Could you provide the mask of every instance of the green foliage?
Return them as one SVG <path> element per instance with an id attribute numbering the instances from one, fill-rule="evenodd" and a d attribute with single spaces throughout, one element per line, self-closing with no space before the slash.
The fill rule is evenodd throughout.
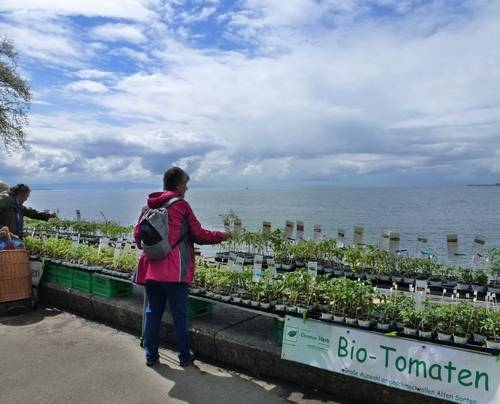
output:
<path id="1" fill-rule="evenodd" d="M 26 135 L 23 127 L 27 124 L 27 112 L 29 109 L 31 101 L 31 93 L 28 84 L 22 79 L 17 71 L 17 54 L 14 49 L 13 42 L 5 37 L 0 40 L 0 136 L 4 144 L 5 149 L 9 152 L 24 146 Z"/>
<path id="2" fill-rule="evenodd" d="M 102 222 L 82 220 L 78 221 L 62 219 L 52 219 L 47 221 L 25 218 L 25 229 L 35 229 L 35 232 L 40 232 L 44 231 L 48 233 L 56 233 L 58 232 L 72 234 L 76 234 L 97 236 L 118 237 L 132 232 L 134 226 L 123 226 L 118 223 L 111 221 Z"/>

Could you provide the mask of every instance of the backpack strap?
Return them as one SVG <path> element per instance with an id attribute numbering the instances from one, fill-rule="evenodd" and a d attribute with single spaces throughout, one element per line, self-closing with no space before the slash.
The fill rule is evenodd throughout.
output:
<path id="1" fill-rule="evenodd" d="M 174 197 L 168 200 L 163 206 L 167 208 L 169 207 L 176 202 L 184 199 L 182 196 L 177 196 L 179 197 Z M 175 249 L 189 232 L 189 227 L 188 229 L 185 233 L 181 235 L 177 241 L 171 246 L 172 250 Z"/>
<path id="2" fill-rule="evenodd" d="M 168 208 L 169 207 L 176 202 L 184 199 L 182 196 L 177 196 L 179 197 L 174 197 L 168 200 L 163 206 Z"/>

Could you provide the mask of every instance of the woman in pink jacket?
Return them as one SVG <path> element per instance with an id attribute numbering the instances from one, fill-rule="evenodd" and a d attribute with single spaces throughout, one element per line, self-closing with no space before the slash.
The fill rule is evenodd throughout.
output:
<path id="1" fill-rule="evenodd" d="M 164 191 L 150 194 L 146 204 L 150 208 L 158 208 L 166 204 L 170 199 L 180 197 L 180 199 L 172 203 L 168 209 L 169 227 L 169 243 L 173 248 L 169 254 L 160 260 L 150 260 L 142 253 L 137 269 L 136 282 L 144 285 L 148 300 L 145 316 L 144 344 L 147 366 L 154 366 L 159 360 L 158 349 L 160 341 L 161 319 L 168 299 L 172 314 L 179 353 L 180 366 L 186 366 L 192 363 L 195 357 L 190 348 L 187 315 L 188 289 L 193 279 L 195 264 L 194 243 L 201 244 L 214 244 L 227 240 L 230 234 L 228 232 L 212 231 L 203 229 L 187 201 L 183 199 L 188 187 L 189 176 L 180 167 L 172 167 L 165 172 L 163 178 Z M 134 236 L 137 244 L 141 249 L 141 243 L 138 224 L 134 230 Z"/>

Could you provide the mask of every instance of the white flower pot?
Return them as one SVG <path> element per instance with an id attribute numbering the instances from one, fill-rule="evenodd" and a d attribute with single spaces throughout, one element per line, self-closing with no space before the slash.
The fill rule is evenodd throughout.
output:
<path id="1" fill-rule="evenodd" d="M 260 308 L 265 309 L 269 309 L 270 307 L 270 303 L 268 302 L 260 302 L 259 305 Z"/>
<path id="2" fill-rule="evenodd" d="M 358 326 L 364 328 L 369 328 L 370 324 L 370 320 L 364 320 L 358 319 L 357 322 Z"/>
<path id="3" fill-rule="evenodd" d="M 403 329 L 403 334 L 408 335 L 414 336 L 417 335 L 417 329 L 404 326 Z"/>
<path id="4" fill-rule="evenodd" d="M 421 338 L 430 339 L 432 338 L 432 331 L 428 331 L 418 330 L 418 334 Z"/>
<path id="5" fill-rule="evenodd" d="M 333 317 L 332 317 L 335 322 L 344 323 L 345 321 L 345 317 L 343 316 L 333 315 Z"/>
<path id="6" fill-rule="evenodd" d="M 467 344 L 468 338 L 469 337 L 463 336 L 459 336 L 453 335 L 453 341 L 458 344 Z"/>
<path id="7" fill-rule="evenodd" d="M 439 341 L 448 342 L 450 342 L 452 338 L 453 337 L 449 334 L 445 334 L 440 332 L 439 331 L 437 337 Z"/>
<path id="8" fill-rule="evenodd" d="M 473 333 L 473 339 L 475 343 L 479 343 L 481 344 L 485 341 L 486 337 L 483 335 L 477 333 Z"/>
<path id="9" fill-rule="evenodd" d="M 494 339 L 487 339 L 489 338 L 485 339 L 486 347 L 492 349 L 500 349 L 500 339 L 492 340 Z"/>
<path id="10" fill-rule="evenodd" d="M 330 313 L 326 313 L 322 312 L 321 315 L 321 319 L 324 320 L 331 320 L 332 318 L 332 314 Z"/>

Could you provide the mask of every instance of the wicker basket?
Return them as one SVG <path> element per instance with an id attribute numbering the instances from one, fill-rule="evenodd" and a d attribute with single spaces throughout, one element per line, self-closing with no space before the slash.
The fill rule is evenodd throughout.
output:
<path id="1" fill-rule="evenodd" d="M 32 289 L 31 272 L 28 254 L 25 249 L 19 249 L 15 250 L 0 250 L 0 302 L 6 302 L 24 299 L 31 297 Z"/>

